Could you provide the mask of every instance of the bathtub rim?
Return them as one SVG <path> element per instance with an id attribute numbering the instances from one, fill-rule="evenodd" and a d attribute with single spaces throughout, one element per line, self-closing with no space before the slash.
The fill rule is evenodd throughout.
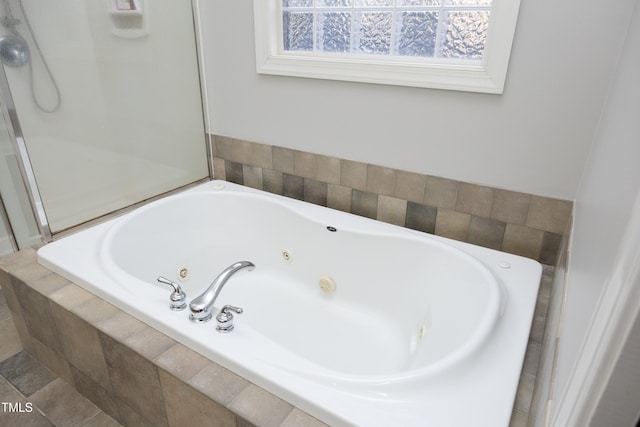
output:
<path id="1" fill-rule="evenodd" d="M 504 320 L 499 323 L 488 347 L 473 365 L 467 364 L 451 378 L 446 378 L 448 386 L 443 390 L 434 388 L 443 382 L 438 379 L 431 384 L 414 390 L 412 396 L 404 399 L 381 402 L 368 396 L 362 398 L 334 389 L 327 391 L 330 387 L 320 386 L 309 393 L 309 382 L 298 381 L 291 390 L 255 378 L 242 369 L 234 370 L 235 365 L 224 358 L 216 359 L 189 341 L 178 341 L 244 377 L 312 415 L 334 426 L 371 425 L 381 421 L 385 425 L 392 423 L 385 414 L 401 415 L 406 425 L 415 425 L 408 422 L 416 418 L 436 420 L 435 425 L 457 426 L 462 424 L 450 424 L 450 419 L 465 420 L 474 425 L 496 426 L 501 425 L 507 426 L 510 420 L 531 327 L 542 267 L 537 261 L 457 241 L 451 241 L 451 245 L 463 248 L 471 254 L 479 257 L 486 266 L 504 282 L 509 301 L 504 314 Z M 111 303 L 126 312 L 130 312 L 130 307 L 112 302 L 98 289 L 87 283 L 83 275 L 91 271 L 84 267 L 72 274 L 53 264 L 49 248 L 60 241 L 42 247 L 38 254 L 38 262 L 44 266 Z M 514 287 L 510 275 L 522 267 L 525 280 Z M 89 230 L 95 235 L 102 235 L 106 222 Z M 164 328 L 151 323 L 144 317 L 137 318 L 170 336 Z M 497 265 L 505 260 L 512 262 L 512 269 L 503 269 Z M 87 239 L 78 233 L 68 237 L 80 243 Z M 81 250 L 78 254 L 80 260 L 90 258 L 90 254 Z M 356 411 L 355 421 L 344 413 Z M 434 406 L 431 399 L 441 402 Z M 442 399 L 453 404 L 442 404 Z M 445 239 L 438 236 L 430 236 L 437 239 Z M 63 246 L 62 252 L 69 250 Z"/>

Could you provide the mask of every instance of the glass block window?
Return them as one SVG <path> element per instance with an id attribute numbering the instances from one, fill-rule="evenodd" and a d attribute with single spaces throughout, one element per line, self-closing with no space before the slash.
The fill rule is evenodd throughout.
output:
<path id="1" fill-rule="evenodd" d="M 498 93 L 503 91 L 519 8 L 520 0 L 254 0 L 254 13 L 257 68 L 259 73 L 445 89 Z"/>
<path id="2" fill-rule="evenodd" d="M 403 56 L 423 58 L 449 58 L 482 61 L 493 0 L 280 0 L 282 15 L 282 42 L 284 51 L 294 51 L 324 53 L 340 53 Z"/>

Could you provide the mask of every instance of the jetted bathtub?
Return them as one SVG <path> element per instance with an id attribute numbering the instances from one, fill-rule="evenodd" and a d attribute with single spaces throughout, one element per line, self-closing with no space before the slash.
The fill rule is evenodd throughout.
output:
<path id="1" fill-rule="evenodd" d="M 39 262 L 190 347 L 333 426 L 507 426 L 510 419 L 532 319 L 542 267 L 533 260 L 438 237 L 220 181 L 213 181 L 157 201 L 129 213 L 45 246 L 38 251 Z M 219 273 L 237 261 L 249 261 L 256 265 L 253 270 L 244 269 L 229 277 L 214 305 L 214 320 L 197 324 L 188 319 L 189 310 L 173 311 L 169 309 L 170 288 L 155 281 L 161 275 L 180 284 L 189 301 L 201 294 Z M 227 304 L 243 308 L 243 314 L 235 314 L 233 332 L 217 333 L 215 315 Z"/>

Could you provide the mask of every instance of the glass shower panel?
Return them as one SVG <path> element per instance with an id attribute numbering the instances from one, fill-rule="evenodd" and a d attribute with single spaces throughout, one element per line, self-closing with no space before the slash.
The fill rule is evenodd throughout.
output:
<path id="1" fill-rule="evenodd" d="M 12 235 L 8 226 L 8 223 L 4 221 L 4 218 L 2 218 L 2 212 L 0 212 L 0 257 L 14 252 L 16 248 L 12 240 Z M 0 203 L 0 209 L 2 209 L 2 203 Z"/>
<path id="2" fill-rule="evenodd" d="M 193 16 L 190 1 L 153 2 L 148 0 L 119 1 L 115 0 L 56 2 L 45 0 L 7 0 L 0 3 L 1 33 L 15 37 L 15 51 L 19 51 L 21 43 L 28 58 L 17 64 L 4 63 L 6 72 L 45 211 L 53 233 L 209 176 L 207 158 Z"/>
<path id="3" fill-rule="evenodd" d="M 0 106 L 1 112 L 0 116 L 0 256 L 10 253 L 17 249 L 27 248 L 41 242 L 41 238 L 25 185 L 22 176 L 16 154 L 16 148 L 13 135 L 10 129 L 7 115 L 8 111 L 6 106 L 3 102 Z"/>

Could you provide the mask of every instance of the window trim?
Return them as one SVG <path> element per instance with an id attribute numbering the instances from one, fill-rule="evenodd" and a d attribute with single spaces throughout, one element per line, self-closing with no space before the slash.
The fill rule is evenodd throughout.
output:
<path id="1" fill-rule="evenodd" d="M 383 56 L 371 56 L 355 54 L 325 55 L 314 55 L 307 52 L 281 52 L 278 25 L 282 25 L 279 13 L 278 0 L 254 0 L 254 16 L 256 55 L 256 66 L 258 74 L 264 74 L 406 86 L 499 94 L 503 93 L 519 8 L 520 0 L 493 0 L 488 33 L 482 63 L 478 65 L 474 65 L 442 60 L 427 61 L 408 58 L 393 60 Z"/>

